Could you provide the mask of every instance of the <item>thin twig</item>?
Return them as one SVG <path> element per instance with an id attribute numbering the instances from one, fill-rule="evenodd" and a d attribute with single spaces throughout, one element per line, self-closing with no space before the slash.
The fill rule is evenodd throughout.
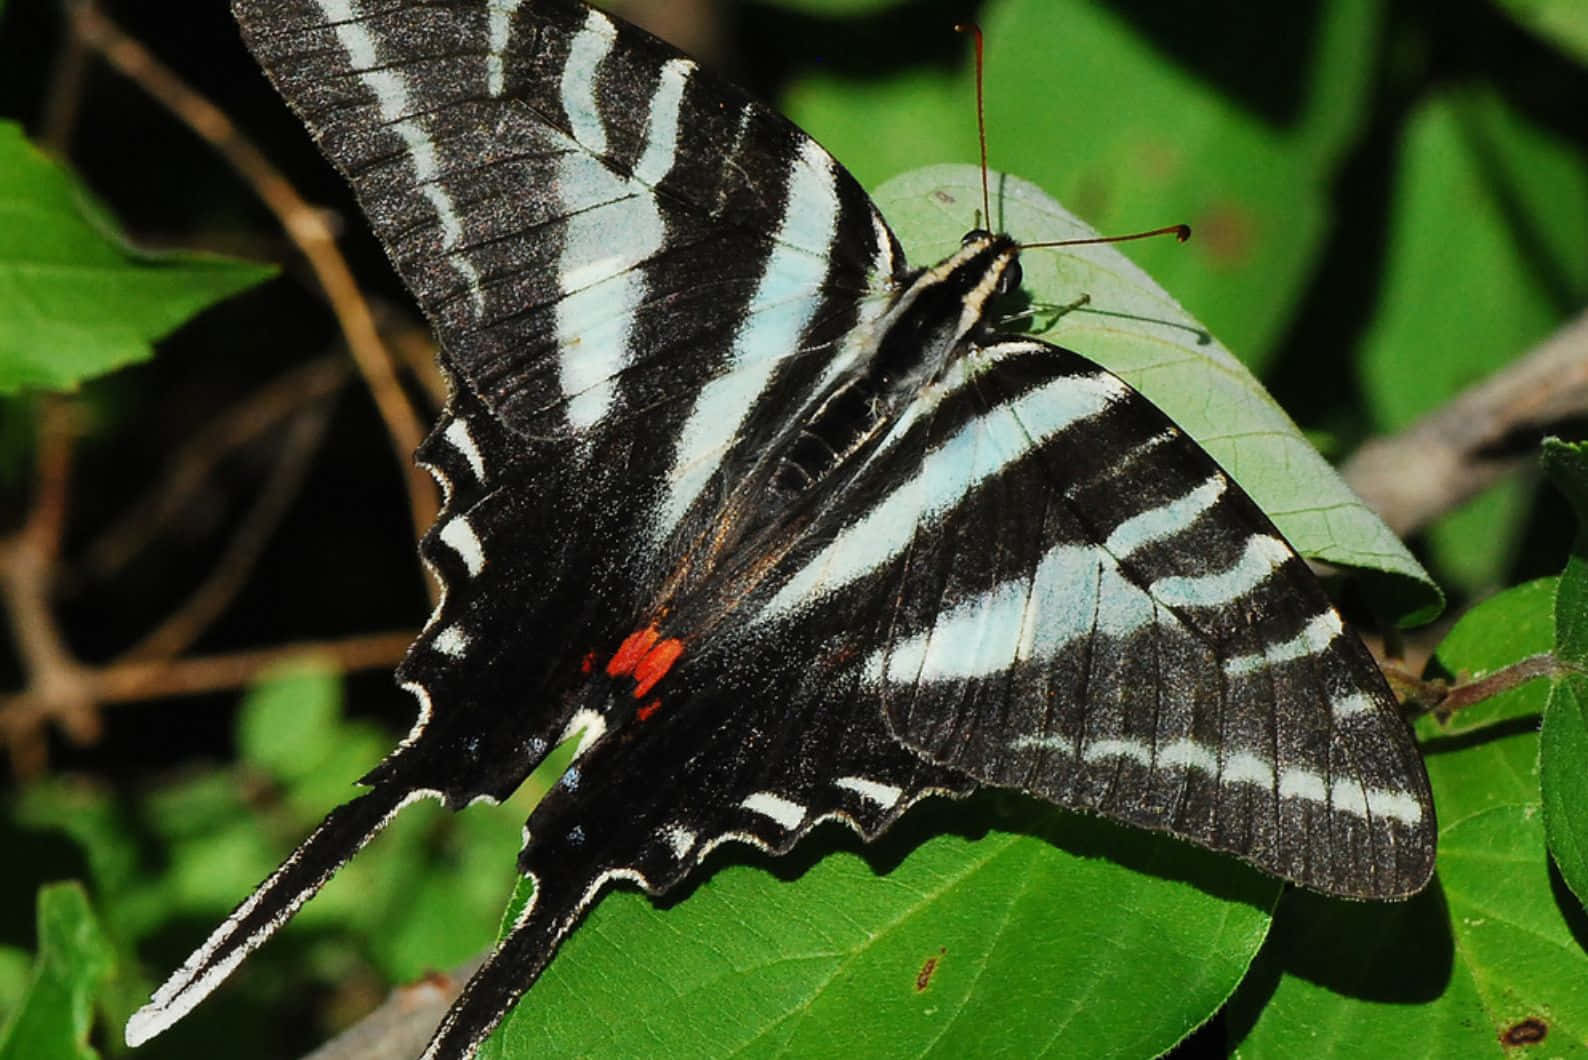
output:
<path id="1" fill-rule="evenodd" d="M 1503 371 L 1475 385 L 1399 433 L 1367 442 L 1341 467 L 1348 485 L 1399 535 L 1410 534 L 1532 459 L 1535 436 L 1558 423 L 1588 414 L 1588 315 L 1586 311 Z"/>
<path id="2" fill-rule="evenodd" d="M 73 562 L 77 579 L 103 580 L 111 577 L 167 529 L 168 525 L 214 475 L 216 467 L 231 454 L 255 441 L 305 406 L 333 395 L 346 381 L 349 375 L 345 358 L 328 356 L 298 366 L 256 391 L 186 439 L 179 452 L 167 461 L 167 469 L 148 495 L 91 540 Z"/>
<path id="3" fill-rule="evenodd" d="M 4 700 L 0 700 L 0 721 L 11 738 L 6 740 L 15 773 L 20 776 L 35 775 L 43 769 L 45 748 L 39 729 L 44 721 L 54 718 L 77 742 L 91 742 L 100 730 L 91 674 L 73 657 L 49 609 L 51 563 L 35 544 L 32 535 L 22 533 L 0 547 L 0 593 L 28 683 L 31 724 L 19 726 Z"/>
<path id="4" fill-rule="evenodd" d="M 137 660 L 111 663 L 98 668 L 73 664 L 94 701 L 105 705 L 240 689 L 265 670 L 308 654 L 325 659 L 327 665 L 341 672 L 393 667 L 402 657 L 413 638 L 413 631 L 401 631 L 295 643 L 210 656 L 196 656 L 175 660 Z M 12 719 L 39 710 L 38 695 L 32 690 L 0 697 L 0 721 L 8 730 L 18 723 Z"/>
<path id="5" fill-rule="evenodd" d="M 7 746 L 15 776 L 35 776 L 44 769 L 44 726 L 52 719 L 61 720 L 73 738 L 85 743 L 96 734 L 102 707 L 111 704 L 240 689 L 266 670 L 307 655 L 321 658 L 338 672 L 390 667 L 400 660 L 412 638 L 411 631 L 355 636 L 320 642 L 305 642 L 214 656 L 182 659 L 120 662 L 97 668 L 82 665 L 64 651 L 47 662 L 26 691 L 0 697 L 0 740 Z M 0 585 L 14 609 L 15 583 L 20 573 L 25 577 L 29 567 L 12 552 L 0 564 Z M 95 727 L 91 733 L 73 731 L 70 725 L 81 716 Z M 42 593 L 23 593 L 23 600 L 43 600 Z M 56 627 L 46 620 L 36 628 L 53 631 Z M 13 622 L 30 617 L 13 609 Z"/>
<path id="6" fill-rule="evenodd" d="M 0 543 L 0 604 L 5 610 L 26 678 L 47 716 L 57 719 L 71 737 L 85 743 L 98 735 L 99 725 L 95 704 L 86 687 L 81 669 L 51 614 L 50 599 L 65 521 L 73 445 L 73 406 L 67 398 L 45 395 L 36 402 L 37 429 L 34 499 L 27 521 L 10 539 Z M 41 732 L 34 732 L 30 737 L 7 743 L 15 772 L 27 776 L 43 768 L 45 747 Z"/>
<path id="7" fill-rule="evenodd" d="M 58 157 L 65 157 L 80 114 L 88 65 L 88 56 L 82 41 L 74 34 L 69 33 L 64 36 L 50 75 L 40 122 L 40 141 L 48 151 Z"/>
<path id="8" fill-rule="evenodd" d="M 21 534 L 35 554 L 35 561 L 46 567 L 53 567 L 59 556 L 68 508 L 68 497 L 76 435 L 75 407 L 69 397 L 41 394 L 34 405 L 36 418 L 36 458 L 34 478 L 35 488 L 32 506 Z"/>
<path id="9" fill-rule="evenodd" d="M 438 504 L 433 484 L 412 462 L 411 455 L 424 435 L 421 420 L 398 381 L 393 361 L 378 332 L 371 312 L 319 211 L 310 206 L 259 149 L 243 136 L 224 113 L 184 83 L 135 40 L 124 33 L 90 3 L 80 1 L 72 6 L 75 31 L 108 62 L 193 130 L 232 166 L 276 217 L 287 234 L 308 261 L 331 306 L 354 359 L 380 411 L 407 487 L 411 520 L 416 540 L 433 521 Z"/>
<path id="10" fill-rule="evenodd" d="M 1430 713 L 1443 722 L 1447 721 L 1458 711 L 1472 707 L 1539 678 L 1556 679 L 1571 675 L 1588 677 L 1588 668 L 1547 653 L 1540 653 L 1523 659 L 1475 679 L 1450 682 L 1439 679 L 1421 679 L 1408 672 L 1392 666 L 1384 667 L 1386 677 L 1398 695 L 1415 714 Z"/>
<path id="11" fill-rule="evenodd" d="M 297 496 L 329 421 L 329 408 L 302 410 L 284 433 L 275 467 L 218 559 L 210 567 L 206 577 L 182 605 L 123 655 L 121 660 L 171 658 L 186 650 L 223 611 L 247 580 L 269 540 Z"/>

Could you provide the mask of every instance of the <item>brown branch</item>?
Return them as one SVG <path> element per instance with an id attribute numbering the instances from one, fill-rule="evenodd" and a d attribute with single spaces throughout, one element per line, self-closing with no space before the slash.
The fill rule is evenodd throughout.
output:
<path id="1" fill-rule="evenodd" d="M 43 769 L 45 749 L 39 722 L 55 718 L 75 741 L 90 742 L 99 734 L 97 703 L 88 673 L 71 654 L 49 609 L 51 562 L 37 547 L 29 534 L 12 538 L 0 552 L 0 591 L 29 688 L 28 696 L 34 706 L 30 712 L 38 718 L 29 726 L 16 727 L 6 705 L 0 699 L 0 722 L 11 737 L 6 740 L 17 775 L 34 775 Z"/>
<path id="2" fill-rule="evenodd" d="M 45 768 L 44 726 L 57 721 L 75 743 L 91 743 L 99 736 L 103 668 L 83 664 L 72 654 L 51 607 L 60 576 L 58 559 L 67 506 L 74 406 L 64 399 L 46 396 L 38 401 L 37 484 L 28 521 L 11 540 L 0 544 L 0 597 L 25 671 L 25 689 L 9 700 L 0 722 L 17 775 L 36 775 Z M 269 482 L 209 576 L 187 601 L 120 661 L 173 657 L 192 643 L 233 598 L 298 489 L 328 417 L 325 410 L 300 414 Z M 205 465 L 185 481 L 189 487 L 209 473 L 206 461 L 264 429 L 306 399 L 326 394 L 347 375 L 339 361 L 327 359 L 289 377 L 197 437 L 210 445 L 192 462 Z M 154 504 L 157 516 L 166 510 Z"/>
<path id="3" fill-rule="evenodd" d="M 72 406 L 68 399 L 44 394 L 35 404 L 37 433 L 34 500 L 27 520 L 14 536 L 0 543 L 0 604 L 6 612 L 24 674 L 37 696 L 72 738 L 85 742 L 97 737 L 99 724 L 95 703 L 85 687 L 82 672 L 51 613 L 50 600 L 66 515 L 73 443 Z M 13 764 L 19 773 L 42 769 L 46 749 L 40 732 L 10 744 Z"/>
<path id="4" fill-rule="evenodd" d="M 88 66 L 86 49 L 75 34 L 68 33 L 64 36 L 51 73 L 40 120 L 40 140 L 47 150 L 58 157 L 65 157 L 80 114 Z"/>
<path id="5" fill-rule="evenodd" d="M 707 66 L 720 67 L 729 57 L 724 54 L 727 35 L 721 0 L 630 0 L 620 13 L 625 19 L 670 43 Z"/>
<path id="6" fill-rule="evenodd" d="M 305 1056 L 302 1060 L 382 1060 L 418 1056 L 464 985 L 485 959 L 483 954 L 448 973 L 434 973 L 413 984 L 398 986 L 381 1005 L 332 1039 Z"/>
<path id="7" fill-rule="evenodd" d="M 93 668 L 72 662 L 71 667 L 94 703 L 111 704 L 241 689 L 265 670 L 304 656 L 322 657 L 328 665 L 340 672 L 392 667 L 399 661 L 415 635 L 410 631 L 349 636 L 325 641 L 296 642 L 267 648 L 172 660 L 127 660 Z M 15 728 L 19 716 L 36 714 L 45 707 L 35 689 L 0 697 L 0 724 L 8 731 Z"/>
<path id="8" fill-rule="evenodd" d="M 311 267 L 328 300 L 355 361 L 385 423 L 407 490 L 412 525 L 416 540 L 433 521 L 438 503 L 432 482 L 410 459 L 423 435 L 422 423 L 397 378 L 393 360 L 378 333 L 370 310 L 334 240 L 321 212 L 311 207 L 259 149 L 244 137 L 225 114 L 187 85 L 88 2 L 72 4 L 74 31 L 112 66 L 187 125 L 231 165 L 275 216 Z"/>
<path id="9" fill-rule="evenodd" d="M 181 659 L 119 662 L 96 668 L 80 664 L 62 649 L 57 657 L 49 658 L 27 690 L 0 697 L 0 739 L 6 744 L 16 776 L 35 776 L 44 769 L 44 727 L 51 719 L 60 719 L 73 737 L 83 743 L 97 733 L 100 710 L 107 704 L 240 689 L 265 670 L 307 655 L 322 658 L 339 672 L 391 667 L 400 660 L 412 638 L 411 632 L 354 636 L 331 641 L 299 643 L 216 656 Z M 29 569 L 13 550 L 0 567 L 8 604 L 12 604 L 18 573 Z M 94 726 L 94 733 L 73 732 L 70 727 L 78 716 L 85 718 Z M 53 631 L 48 614 L 38 628 Z M 13 610 L 13 620 L 29 617 Z M 24 599 L 42 599 L 42 594 L 31 594 Z"/>
<path id="10" fill-rule="evenodd" d="M 160 534 L 214 474 L 217 464 L 274 428 L 307 405 L 331 397 L 346 381 L 349 375 L 344 358 L 327 356 L 294 368 L 280 378 L 256 390 L 224 414 L 188 437 L 178 453 L 167 461 L 168 468 L 149 495 L 129 507 L 128 511 L 90 541 L 73 564 L 79 578 L 102 580 L 111 577 Z"/>
<path id="11" fill-rule="evenodd" d="M 20 533 L 35 554 L 35 560 L 47 567 L 53 567 L 59 555 L 68 507 L 68 497 L 76 432 L 74 421 L 76 408 L 68 397 L 41 394 L 34 405 L 36 418 L 36 439 L 35 490 L 31 510 Z"/>
<path id="12" fill-rule="evenodd" d="M 173 657 L 187 649 L 224 610 L 245 583 L 268 542 L 298 494 L 329 421 L 329 408 L 302 411 L 287 429 L 275 467 L 223 551 L 199 586 L 178 609 L 124 654 L 123 661 Z"/>
<path id="13" fill-rule="evenodd" d="M 1439 679 L 1423 679 L 1392 666 L 1383 666 L 1386 677 L 1411 714 L 1431 713 L 1442 722 L 1447 721 L 1458 711 L 1469 708 L 1539 678 L 1555 679 L 1571 675 L 1588 676 L 1584 667 L 1547 653 L 1541 653 L 1520 660 L 1477 679 L 1450 682 Z"/>
<path id="14" fill-rule="evenodd" d="M 1588 312 L 1578 316 L 1505 370 L 1474 386 L 1397 434 L 1366 442 L 1340 469 L 1350 487 L 1399 535 L 1410 534 L 1534 458 L 1530 447 L 1519 447 L 1514 443 L 1564 420 L 1588 413 Z"/>

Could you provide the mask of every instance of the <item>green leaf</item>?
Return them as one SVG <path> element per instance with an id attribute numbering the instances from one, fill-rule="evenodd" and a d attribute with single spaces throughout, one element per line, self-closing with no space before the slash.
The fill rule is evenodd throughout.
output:
<path id="1" fill-rule="evenodd" d="M 1198 17 L 1176 5 L 1135 5 L 1131 12 L 1107 3 L 1007 0 L 988 5 L 981 19 L 986 31 L 986 116 L 992 165 L 1033 177 L 1103 232 L 1127 232 L 1171 222 L 1189 221 L 1199 234 L 1189 247 L 1135 244 L 1127 251 L 1248 361 L 1261 366 L 1301 297 L 1326 237 L 1329 182 L 1339 154 L 1361 126 L 1369 96 L 1383 5 L 1361 0 L 1315 5 L 1267 5 L 1227 24 L 1253 54 L 1294 56 L 1297 65 L 1295 105 L 1275 121 L 1225 93 L 1212 79 L 1167 58 L 1184 40 L 1179 21 Z M 791 86 L 783 108 L 866 184 L 933 162 L 975 162 L 978 153 L 971 63 L 951 75 L 923 71 L 900 78 L 857 79 L 816 72 Z M 1137 24 L 1155 21 L 1156 39 Z M 962 231 L 972 226 L 968 212 L 957 220 Z"/>
<path id="2" fill-rule="evenodd" d="M 1588 5 L 1579 0 L 1496 0 L 1517 22 L 1539 36 L 1550 41 L 1580 62 L 1588 63 Z"/>
<path id="3" fill-rule="evenodd" d="M 1585 1055 L 1588 1038 L 1588 959 L 1579 940 L 1583 925 L 1579 910 L 1569 917 L 1552 887 L 1542 822 L 1535 805 L 1496 807 L 1442 828 L 1439 871 L 1449 905 L 1458 961 L 1479 992 L 1486 1024 L 1498 1036 L 1526 1020 L 1541 1020 L 1552 1036 L 1550 1055 Z"/>
<path id="4" fill-rule="evenodd" d="M 1559 680 L 1551 694 L 1540 736 L 1540 780 L 1543 798 L 1544 820 L 1550 851 L 1565 881 L 1580 902 L 1588 906 L 1588 821 L 1584 821 L 1588 800 L 1588 680 L 1578 675 Z"/>
<path id="5" fill-rule="evenodd" d="M 1259 947 L 1280 885 L 1232 861 L 1094 818 L 1023 806 L 1036 834 L 992 831 L 974 840 L 945 832 L 945 824 L 987 820 L 992 799 L 962 817 L 951 804 L 920 811 L 864 855 L 840 849 L 801 869 L 797 853 L 769 873 L 758 858 L 721 868 L 667 909 L 633 892 L 615 892 L 602 901 L 482 1053 L 483 1060 L 533 1056 L 637 1055 L 958 1056 L 984 1054 L 995 1026 L 997 1048 L 1007 1055 L 1149 1056 L 1168 1049 L 1219 1008 Z M 835 834 L 827 831 L 803 847 L 807 861 Z"/>
<path id="6" fill-rule="evenodd" d="M 1540 767 L 1545 826 L 1550 849 L 1565 881 L 1580 901 L 1588 901 L 1588 786 L 1588 675 L 1588 591 L 1588 447 L 1546 440 L 1543 461 L 1545 469 L 1572 506 L 1578 525 L 1577 535 L 1557 592 L 1555 618 L 1555 654 L 1560 661 L 1582 667 L 1582 672 L 1557 680 L 1546 707 L 1540 745 Z"/>
<path id="7" fill-rule="evenodd" d="M 1582 1056 L 1588 1036 L 1588 961 L 1575 935 L 1582 923 L 1562 909 L 1551 888 L 1542 825 L 1535 806 L 1504 805 L 1442 827 L 1437 885 L 1404 905 L 1353 906 L 1296 891 L 1282 907 L 1273 947 L 1232 1005 L 1237 1021 L 1254 1020 L 1235 1053 L 1240 1057 L 1503 1056 L 1500 1039 L 1525 1021 L 1536 1021 L 1546 1031 L 1541 1056 Z"/>
<path id="8" fill-rule="evenodd" d="M 88 1044 L 96 995 L 114 967 L 114 956 L 80 883 L 61 883 L 43 886 L 38 894 L 37 917 L 38 948 L 31 981 L 19 1008 L 12 1013 L 0 1040 L 0 1060 L 91 1060 L 98 1055 Z"/>
<path id="9" fill-rule="evenodd" d="M 1493 94 L 1466 92 L 1438 96 L 1414 112 L 1403 135 L 1388 237 L 1389 249 L 1379 308 L 1364 340 L 1361 358 L 1364 391 L 1381 430 L 1397 430 L 1504 366 L 1550 332 L 1580 303 L 1588 278 L 1588 163 L 1578 150 L 1520 116 Z M 1527 487 L 1513 479 L 1472 502 L 1430 530 L 1440 572 L 1469 590 L 1488 590 L 1498 584 L 1517 544 Z M 1451 254 L 1452 227 L 1460 230 L 1461 254 Z"/>
<path id="10" fill-rule="evenodd" d="M 1122 376 L 1159 406 L 1203 445 L 1275 521 L 1302 554 L 1385 576 L 1370 584 L 1388 613 L 1407 625 L 1429 619 L 1442 605 L 1438 589 L 1401 543 L 1345 485 L 1239 361 L 1146 274 L 1109 246 L 1036 249 L 1022 256 L 1026 287 L 1039 301 L 1066 305 L 1085 293 L 1090 303 L 1063 315 L 1043 337 L 1080 352 Z M 968 166 L 935 166 L 902 175 L 877 188 L 875 196 L 914 260 L 936 261 L 958 247 L 967 218 L 981 199 L 980 171 Z M 1012 176 L 995 175 L 993 213 L 999 224 L 1028 242 L 1095 234 L 1035 186 Z"/>
<path id="11" fill-rule="evenodd" d="M 246 696 L 236 725 L 240 757 L 290 783 L 310 777 L 323 766 L 323 761 L 335 745 L 335 733 L 341 713 L 341 683 L 330 669 L 299 663 L 256 682 Z"/>
<path id="12" fill-rule="evenodd" d="M 205 307 L 274 275 L 270 267 L 199 254 L 155 254 L 131 249 L 109 224 L 107 212 L 62 168 L 28 143 L 18 125 L 0 120 L 0 395 L 29 387 L 68 390 L 84 380 L 151 356 L 151 343 L 175 329 Z"/>
<path id="13" fill-rule="evenodd" d="M 1469 977 L 1453 975 L 1449 914 L 1438 884 L 1406 903 L 1349 904 L 1301 891 L 1290 892 L 1280 907 L 1270 942 L 1232 1002 L 1230 1013 L 1239 1058 L 1404 1055 L 1467 1057 L 1498 1053 L 1493 1035 L 1483 1026 L 1460 1017 L 1481 1007 L 1480 997 Z"/>

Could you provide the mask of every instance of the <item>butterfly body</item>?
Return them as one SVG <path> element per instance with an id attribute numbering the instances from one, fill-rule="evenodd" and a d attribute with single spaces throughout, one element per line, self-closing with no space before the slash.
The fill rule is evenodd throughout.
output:
<path id="1" fill-rule="evenodd" d="M 463 1056 L 499 1021 L 606 887 L 617 880 L 664 894 L 724 841 L 785 853 L 820 822 L 837 818 L 872 839 L 922 798 L 1000 786 L 1180 836 L 1318 889 L 1361 897 L 1406 895 L 1432 870 L 1432 811 L 1418 756 L 1371 659 L 1271 523 L 1200 447 L 1126 384 L 1075 352 L 997 329 L 996 299 L 1019 286 L 1019 244 L 977 229 L 939 264 L 911 270 L 882 217 L 842 166 L 786 121 L 640 31 L 566 0 L 235 0 L 249 46 L 353 187 L 393 260 L 436 328 L 454 393 L 418 456 L 443 486 L 446 503 L 420 551 L 447 591 L 397 673 L 421 708 L 412 733 L 362 781 L 371 791 L 334 812 L 128 1024 L 128 1041 L 143 1041 L 181 1017 L 409 801 L 434 796 L 454 808 L 507 797 L 558 743 L 578 740 L 573 766 L 530 815 L 518 869 L 535 882 L 534 897 L 442 1024 L 426 1055 Z"/>

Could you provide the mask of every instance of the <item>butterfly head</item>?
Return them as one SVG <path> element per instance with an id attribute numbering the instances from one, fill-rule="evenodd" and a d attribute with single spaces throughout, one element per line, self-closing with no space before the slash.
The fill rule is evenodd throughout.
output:
<path id="1" fill-rule="evenodd" d="M 995 259 L 999 269 L 993 293 L 994 298 L 1018 291 L 1023 281 L 1023 274 L 1019 259 L 1020 247 L 1007 237 L 1002 237 L 984 229 L 974 229 L 966 233 L 961 242 L 962 249 L 972 247 L 983 249 L 1004 245 L 1008 248 Z"/>

